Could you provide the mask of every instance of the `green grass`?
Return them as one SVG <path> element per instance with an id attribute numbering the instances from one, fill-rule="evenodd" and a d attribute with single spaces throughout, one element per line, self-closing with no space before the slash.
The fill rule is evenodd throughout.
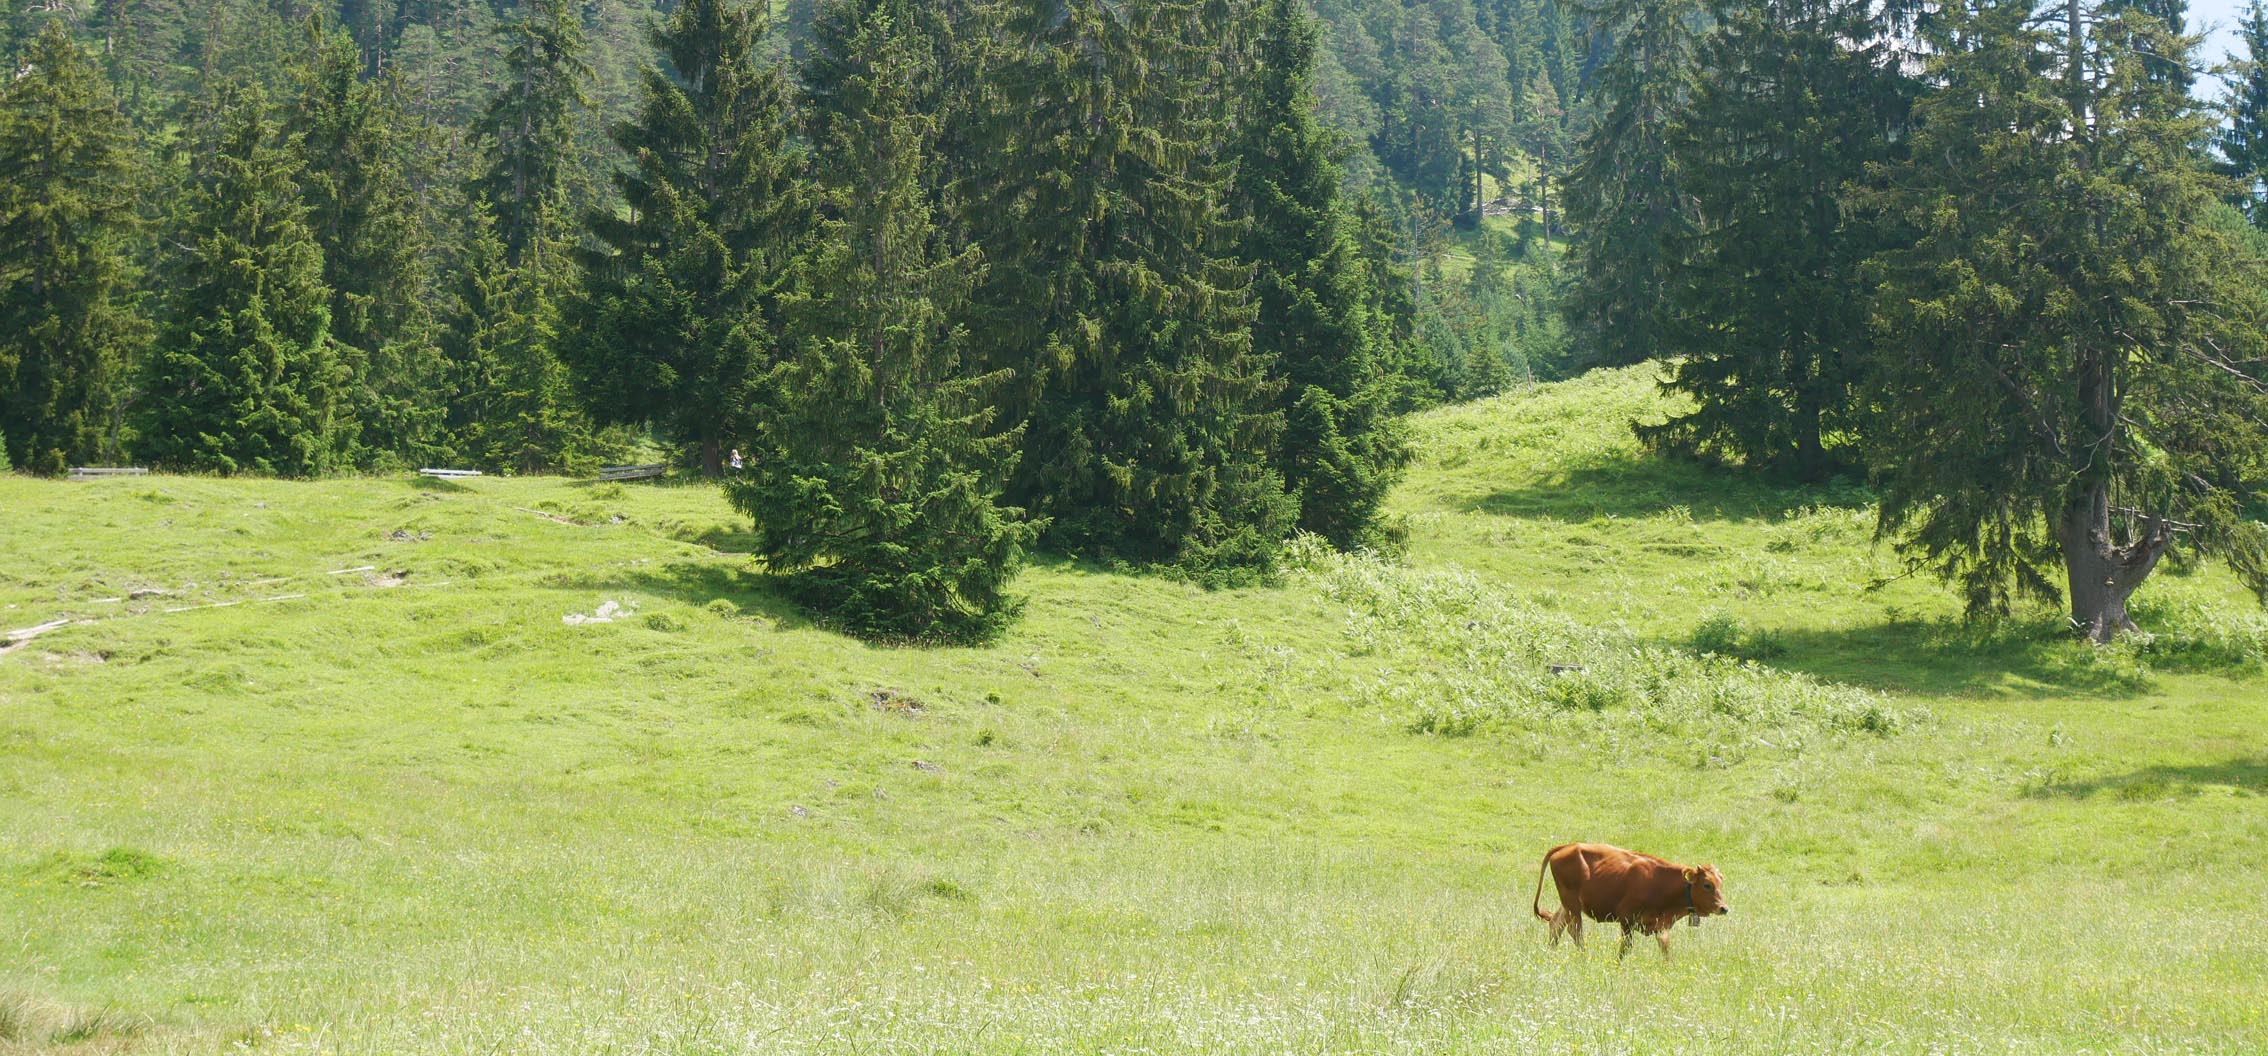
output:
<path id="1" fill-rule="evenodd" d="M 2069 642 L 2048 612 L 1983 629 L 1956 623 L 1948 595 L 1874 547 L 1863 493 L 1789 489 L 1641 457 L 1621 421 L 1661 410 L 1644 375 L 1606 373 L 1420 419 L 1421 458 L 1395 502 L 1412 548 L 1401 564 L 1303 551 L 1282 586 L 1226 593 L 1051 561 L 1026 572 L 1027 618 L 987 648 L 883 648 L 836 636 L 769 593 L 740 552 L 747 535 L 712 488 L 529 480 L 270 482 L 169 478 L 72 484 L 0 476 L 0 630 L 80 618 L 0 657 L 0 1052 L 618 1052 L 2257 1052 L 2268 1048 L 2268 936 L 2256 919 L 2268 857 L 2268 625 L 2226 577 L 2208 570 L 2146 587 L 2151 642 L 2101 651 Z M 1677 934 L 1675 957 L 1547 948 L 1528 907 L 1544 849 L 1581 837 L 1721 866 L 1735 913 Z M 630 612 L 610 623 L 565 623 L 610 601 Z"/>

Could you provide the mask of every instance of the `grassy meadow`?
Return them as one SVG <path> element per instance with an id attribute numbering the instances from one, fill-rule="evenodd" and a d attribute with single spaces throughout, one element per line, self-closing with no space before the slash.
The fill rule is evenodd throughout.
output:
<path id="1" fill-rule="evenodd" d="M 772 594 L 742 552 L 746 529 L 712 487 L 535 479 L 262 481 L 161 477 L 68 484 L 0 475 L 0 632 L 75 618 L 0 655 L 0 1053 L 2257 1053 L 2268 1049 L 2268 617 L 2213 568 L 2159 576 L 2139 598 L 2148 641 L 2097 650 L 2072 642 L 2049 611 L 1991 627 L 1959 623 L 1953 596 L 1877 548 L 1862 492 L 1784 488 L 1641 455 L 1621 422 L 1661 410 L 1645 374 L 1613 371 L 1419 418 L 1419 461 L 1395 499 L 1410 545 L 1398 560 L 1297 550 L 1281 585 L 1230 592 L 1055 560 L 1024 573 L 1025 618 L 985 648 L 874 647 L 830 632 Z M 1542 852 L 1571 838 L 1613 842 L 1723 869 L 1733 913 L 1617 962 L 1611 929 L 1593 925 L 1588 950 L 1550 949 L 1530 909 Z"/>

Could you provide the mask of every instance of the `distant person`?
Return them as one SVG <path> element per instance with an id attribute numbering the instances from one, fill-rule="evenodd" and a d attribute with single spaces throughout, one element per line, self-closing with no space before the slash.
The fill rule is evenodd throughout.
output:
<path id="1" fill-rule="evenodd" d="M 737 448 L 732 448 L 730 454 L 730 466 L 735 472 L 744 468 L 744 463 L 742 455 Z"/>

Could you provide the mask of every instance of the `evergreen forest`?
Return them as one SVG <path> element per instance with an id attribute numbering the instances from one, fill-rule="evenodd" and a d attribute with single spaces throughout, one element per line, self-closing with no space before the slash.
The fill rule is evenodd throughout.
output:
<path id="1" fill-rule="evenodd" d="M 1015 572 L 1031 552 L 1167 571 L 1216 587 L 1268 579 L 1291 538 L 1391 553 L 1408 530 L 1380 512 L 1410 458 L 1407 415 L 1597 368 L 1659 363 L 1672 410 L 1631 424 L 1647 448 L 1749 474 L 1870 488 L 1883 541 L 1982 615 L 2057 603 L 2097 642 L 2137 630 L 2126 603 L 2157 568 L 2216 557 L 2268 601 L 2268 298 L 2268 14 L 2253 6 L 2231 62 L 2205 57 L 2182 0 L 674 0 L 25 0 L 0 21 L 0 449 L 17 472 L 128 464 L 196 474 L 319 477 L 443 467 L 558 475 L 651 458 L 721 482 L 767 569 L 810 607 L 862 635 L 931 640 L 989 636 L 1016 615 Z"/>

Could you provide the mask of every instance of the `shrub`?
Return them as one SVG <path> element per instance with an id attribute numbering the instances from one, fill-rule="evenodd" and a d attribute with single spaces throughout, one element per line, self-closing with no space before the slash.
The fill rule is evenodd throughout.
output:
<path id="1" fill-rule="evenodd" d="M 1284 553 L 1287 567 L 1347 610 L 1346 648 L 1353 655 L 1380 657 L 1382 671 L 1359 692 L 1365 706 L 1402 714 L 1405 730 L 1451 737 L 1569 723 L 1630 728 L 1681 744 L 1768 741 L 1784 747 L 1798 746 L 1806 732 L 1887 735 L 1906 727 L 1915 717 L 1871 692 L 1776 669 L 1723 652 L 1642 645 L 1626 628 L 1589 626 L 1534 603 L 1507 595 L 1466 572 L 1422 572 L 1393 566 L 1372 556 L 1338 554 L 1318 541 L 1294 540 Z M 1704 628 L 1741 650 L 1776 649 L 1777 641 L 1713 619 Z"/>
<path id="2" fill-rule="evenodd" d="M 2128 640 L 2134 650 L 2167 668 L 2251 670 L 2268 665 L 2268 614 L 2188 599 L 2163 600 L 2146 596 L 2137 598 L 2132 607 L 2135 619 L 2148 633 Z"/>
<path id="3" fill-rule="evenodd" d="M 1737 655 L 1740 643 L 1741 627 L 1737 618 L 1728 613 L 1718 612 L 1705 617 L 1696 628 L 1688 642 L 1688 647 L 1696 653 L 1704 655 Z"/>
<path id="4" fill-rule="evenodd" d="M 1696 654 L 1706 656 L 1711 655 L 1753 660 L 1770 660 L 1786 654 L 1786 646 L 1776 633 L 1768 631 L 1750 631 L 1733 615 L 1720 611 L 1705 617 L 1688 640 L 1687 647 Z"/>

